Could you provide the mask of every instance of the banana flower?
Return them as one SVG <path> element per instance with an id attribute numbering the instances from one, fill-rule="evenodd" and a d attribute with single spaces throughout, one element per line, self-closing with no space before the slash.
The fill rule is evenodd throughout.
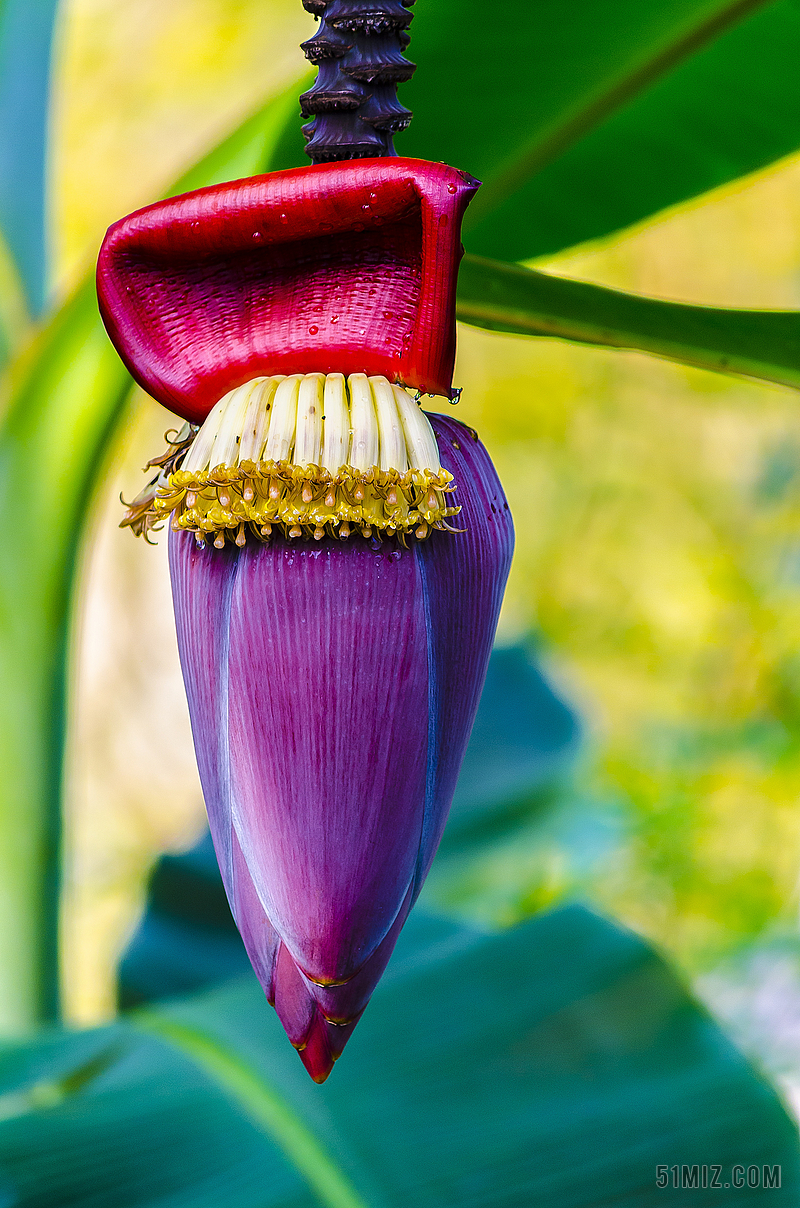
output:
<path id="1" fill-rule="evenodd" d="M 443 828 L 479 699 L 512 553 L 513 528 L 500 482 L 476 433 L 448 416 L 421 411 L 422 393 L 450 400 L 455 346 L 455 296 L 461 216 L 478 183 L 443 164 L 387 157 L 321 165 L 216 186 L 148 207 L 118 222 L 107 233 L 97 269 L 101 314 L 120 356 L 145 390 L 184 420 L 125 522 L 144 535 L 166 521 L 180 659 L 211 830 L 231 907 L 255 971 L 312 1078 L 324 1082 L 367 1004 L 429 869 Z"/>

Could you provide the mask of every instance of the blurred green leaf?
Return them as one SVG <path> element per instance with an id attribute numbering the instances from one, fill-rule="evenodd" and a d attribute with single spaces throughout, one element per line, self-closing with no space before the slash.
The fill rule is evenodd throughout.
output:
<path id="1" fill-rule="evenodd" d="M 577 716 L 555 693 L 525 646 L 496 647 L 492 652 L 479 707 L 455 791 L 453 802 L 437 858 L 474 847 L 482 848 L 488 839 L 514 829 L 531 811 L 533 798 L 563 777 L 574 761 L 581 735 Z"/>
<path id="2" fill-rule="evenodd" d="M 131 388 L 130 380 L 105 334 L 98 313 L 93 280 L 88 280 L 42 329 L 36 341 L 9 369 L 7 405 L 0 430 L 0 506 L 4 519 L 4 537 L 0 551 L 0 614 L 3 638 L 0 648 L 0 764 L 4 771 L 0 793 L 0 1029 L 15 1030 L 55 1016 L 57 1001 L 57 937 L 60 807 L 70 598 L 87 506 Z M 192 172 L 193 186 L 268 169 L 285 122 L 286 97 L 281 94 Z"/>
<path id="3" fill-rule="evenodd" d="M 459 276 L 457 313 L 460 320 L 481 328 L 525 335 L 550 336 L 611 347 L 639 350 L 710 370 L 741 374 L 799 388 L 800 384 L 800 312 L 731 310 L 662 301 L 469 255 L 464 258 Z"/>
<path id="4" fill-rule="evenodd" d="M 235 1050 L 201 1027 L 193 1026 L 160 1012 L 140 1015 L 136 1021 L 138 1027 L 166 1040 L 195 1061 L 203 1069 L 242 1107 L 246 1116 L 268 1136 L 274 1139 L 310 1188 L 315 1191 L 320 1202 L 330 1208 L 365 1208 L 365 1204 L 337 1163 L 280 1092 Z"/>
<path id="5" fill-rule="evenodd" d="M 311 1083 L 253 979 L 187 1002 L 85 1034 L 64 1034 L 0 1049 L 0 1195 L 17 1208 L 48 1206 L 107 1208 L 259 1208 L 361 1202 L 375 1208 L 527 1208 L 535 1203 L 591 1208 L 687 1203 L 684 1189 L 656 1189 L 656 1166 L 708 1164 L 781 1167 L 781 1189 L 719 1189 L 716 1204 L 795 1204 L 800 1183 L 797 1132 L 772 1091 L 693 1002 L 667 965 L 641 941 L 580 907 L 570 906 L 502 935 L 484 935 L 415 914 L 340 1064 L 322 1089 Z M 321 1193 L 316 1174 L 326 1166 L 336 1177 Z"/>
<path id="6" fill-rule="evenodd" d="M 23 285 L 9 249 L 0 231 L 0 371 L 4 366 L 30 326 L 30 319 Z"/>
<path id="7" fill-rule="evenodd" d="M 293 136 L 300 150 L 304 146 L 299 118 L 299 95 L 308 88 L 313 80 L 313 73 L 308 73 L 258 110 L 222 142 L 179 178 L 170 191 L 170 195 L 176 195 L 199 188 L 293 165 L 304 161 L 293 153 Z"/>
<path id="8" fill-rule="evenodd" d="M 680 66 L 547 165 L 525 190 L 470 233 L 470 249 L 505 259 L 521 259 L 550 253 L 583 241 L 601 237 L 775 162 L 800 148 L 800 91 L 795 80 L 800 50 L 800 10 L 794 0 L 771 3 Z"/>
<path id="9" fill-rule="evenodd" d="M 45 209 L 46 162 L 50 105 L 50 65 L 52 34 L 58 0 L 0 0 L 0 227 L 11 250 L 26 291 L 30 308 L 38 313 L 43 304 L 47 286 L 46 270 L 47 248 Z"/>
<path id="10" fill-rule="evenodd" d="M 489 9 L 477 0 L 417 0 L 411 54 L 419 69 L 401 97 L 416 113 L 408 132 L 397 141 L 400 153 L 447 161 L 474 174 L 485 182 L 465 218 L 465 243 L 471 252 L 511 260 L 527 259 L 614 231 L 661 209 L 760 167 L 800 146 L 800 93 L 795 84 L 797 58 L 800 51 L 800 14 L 793 0 L 667 0 L 657 5 L 627 0 L 582 0 L 566 9 L 556 0 L 532 5 L 516 0 Z"/>
<path id="11" fill-rule="evenodd" d="M 4 519 L 4 538 L 0 551 L 0 612 L 3 638 L 0 648 L 0 765 L 3 771 L 0 799 L 0 1028 L 17 1030 L 38 1018 L 53 1018 L 57 995 L 56 933 L 58 906 L 58 809 L 61 789 L 66 649 L 68 637 L 70 592 L 87 504 L 103 454 L 130 387 L 128 376 L 109 346 L 99 321 L 93 290 L 88 284 L 59 312 L 13 369 L 9 401 L 0 432 L 0 505 Z"/>

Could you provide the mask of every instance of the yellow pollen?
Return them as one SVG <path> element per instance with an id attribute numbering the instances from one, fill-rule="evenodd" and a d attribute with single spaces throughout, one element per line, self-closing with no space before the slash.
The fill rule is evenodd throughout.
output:
<path id="1" fill-rule="evenodd" d="M 309 374 L 257 378 L 230 392 L 216 404 L 199 430 L 191 429 L 170 464 L 138 510 L 147 510 L 149 528 L 168 517 L 174 529 L 194 532 L 199 545 L 208 539 L 220 550 L 229 541 L 244 547 L 249 534 L 261 542 L 269 540 L 275 528 L 288 538 L 321 540 L 327 535 L 344 541 L 357 532 L 365 538 L 411 534 L 423 540 L 435 529 L 453 532 L 447 521 L 461 510 L 449 502 L 455 488 L 451 474 L 442 468 L 436 438 L 428 418 L 408 391 L 380 377 Z"/>

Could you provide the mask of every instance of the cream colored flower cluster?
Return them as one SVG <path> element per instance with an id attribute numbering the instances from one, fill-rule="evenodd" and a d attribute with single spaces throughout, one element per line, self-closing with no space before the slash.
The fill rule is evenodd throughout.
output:
<path id="1" fill-rule="evenodd" d="M 447 505 L 447 494 L 453 490 L 452 476 L 441 467 L 435 435 L 429 421 L 409 392 L 381 377 L 312 374 L 256 378 L 225 395 L 210 412 L 179 467 L 157 486 L 153 507 L 157 519 L 171 515 L 172 528 L 193 531 L 201 542 L 211 538 L 219 549 L 230 539 L 244 546 L 249 531 L 262 540 L 268 539 L 276 526 L 289 538 L 334 536 L 345 539 L 353 533 L 426 537 L 432 528 L 448 528 L 447 519 L 460 510 Z"/>

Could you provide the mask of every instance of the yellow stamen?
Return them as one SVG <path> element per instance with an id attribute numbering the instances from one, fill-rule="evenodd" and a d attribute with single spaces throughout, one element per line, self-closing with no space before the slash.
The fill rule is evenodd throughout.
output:
<path id="1" fill-rule="evenodd" d="M 220 550 L 228 539 L 241 547 L 246 543 L 248 531 L 266 542 L 276 527 L 292 540 L 304 536 L 320 541 L 327 535 L 345 539 L 355 532 L 366 538 L 397 535 L 402 542 L 410 532 L 423 540 L 434 529 L 453 531 L 446 521 L 461 510 L 447 503 L 454 486 L 451 475 L 441 467 L 435 435 L 428 419 L 408 391 L 379 376 L 316 374 L 256 378 L 230 392 L 215 406 L 180 460 L 172 460 L 179 468 L 157 479 L 142 507 L 149 512 L 149 528 L 168 517 L 173 527 L 194 532 L 200 544 L 207 538 Z"/>

